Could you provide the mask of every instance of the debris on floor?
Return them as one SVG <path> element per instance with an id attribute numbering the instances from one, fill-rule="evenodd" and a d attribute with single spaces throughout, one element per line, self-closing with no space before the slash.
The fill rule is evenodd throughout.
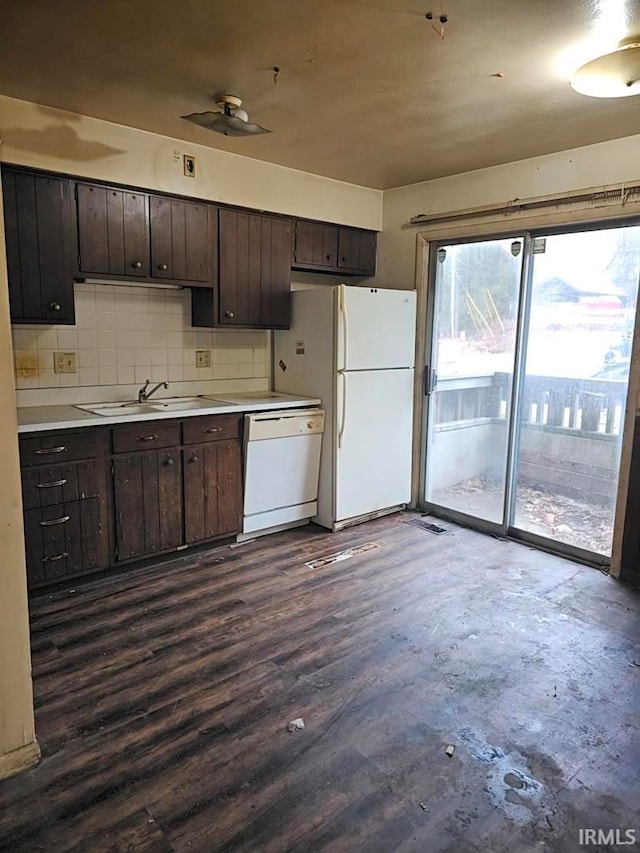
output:
<path id="1" fill-rule="evenodd" d="M 428 812 L 429 810 L 426 803 L 425 802 L 421 802 L 420 801 L 419 806 L 423 811 Z"/>
<path id="2" fill-rule="evenodd" d="M 585 494 L 582 498 L 553 494 L 553 488 L 520 483 L 517 488 L 515 526 L 536 534 L 599 554 L 610 555 L 612 537 L 613 513 L 606 504 L 592 499 L 591 495 Z M 485 518 L 488 511 L 493 510 L 500 514 L 503 497 L 503 484 L 486 477 L 476 477 L 439 490 L 433 498 L 435 503 L 463 512 Z"/>
<path id="3" fill-rule="evenodd" d="M 289 732 L 293 732 L 299 730 L 305 729 L 305 726 L 303 718 L 296 718 L 289 722 L 287 728 Z"/>
<path id="4" fill-rule="evenodd" d="M 380 546 L 371 542 L 362 545 L 353 547 L 337 553 L 305 563 L 308 568 L 314 569 L 321 568 L 332 563 L 339 562 L 380 547 Z"/>
<path id="5" fill-rule="evenodd" d="M 447 756 L 452 757 L 454 753 L 455 749 L 454 745 L 449 744 L 446 748 L 445 752 Z"/>

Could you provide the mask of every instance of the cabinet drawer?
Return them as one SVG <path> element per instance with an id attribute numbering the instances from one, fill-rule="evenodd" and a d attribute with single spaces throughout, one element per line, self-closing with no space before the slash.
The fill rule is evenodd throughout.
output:
<path id="1" fill-rule="evenodd" d="M 67 576 L 106 567 L 108 560 L 106 533 L 98 498 L 55 505 L 41 509 L 25 510 L 24 517 L 28 582 L 31 587 L 48 583 Z"/>
<path id="2" fill-rule="evenodd" d="M 202 443 L 217 440 L 239 438 L 240 431 L 241 416 L 233 415 L 214 415 L 197 417 L 183 421 L 183 444 Z"/>
<path id="3" fill-rule="evenodd" d="M 169 423 L 165 421 L 150 421 L 113 429 L 113 453 L 119 453 L 175 446 L 180 444 L 180 424 L 176 420 Z"/>
<path id="4" fill-rule="evenodd" d="M 100 485 L 102 481 L 102 461 L 87 460 L 64 465 L 33 466 L 22 471 L 23 509 L 35 509 L 71 501 L 76 501 L 98 496 L 101 492 Z"/>
<path id="5" fill-rule="evenodd" d="M 21 467 L 26 467 L 70 460 L 96 458 L 104 453 L 105 444 L 104 440 L 105 432 L 87 429 L 80 432 L 69 432 L 65 431 L 47 435 L 42 437 L 20 437 L 20 451 Z"/>

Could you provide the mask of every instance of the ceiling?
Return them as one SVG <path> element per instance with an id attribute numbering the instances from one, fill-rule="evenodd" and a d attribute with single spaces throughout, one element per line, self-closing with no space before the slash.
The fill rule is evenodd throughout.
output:
<path id="1" fill-rule="evenodd" d="M 620 137 L 640 132 L 640 96 L 613 100 L 593 99 L 573 92 L 568 84 L 569 71 L 626 35 L 640 33 L 640 2 L 617 0 L 481 0 L 168 0 L 110 0 L 101 4 L 79 0 L 3 0 L 0 34 L 0 93 L 374 188 L 388 188 Z M 192 125 L 178 116 L 214 108 L 211 96 L 216 92 L 230 92 L 242 97 L 251 120 L 273 130 L 273 134 L 231 139 Z M 441 33 L 440 14 L 449 18 Z M 433 12 L 432 24 L 424 16 Z"/>

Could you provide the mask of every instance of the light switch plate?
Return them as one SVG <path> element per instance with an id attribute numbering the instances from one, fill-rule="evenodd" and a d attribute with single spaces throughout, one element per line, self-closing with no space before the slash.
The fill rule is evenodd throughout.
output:
<path id="1" fill-rule="evenodd" d="M 203 349 L 201 350 L 195 350 L 195 359 L 196 367 L 201 368 L 211 367 L 211 349 Z"/>
<path id="2" fill-rule="evenodd" d="M 196 159 L 194 155 L 185 154 L 183 157 L 183 168 L 185 176 L 195 178 L 196 172 Z"/>
<path id="3" fill-rule="evenodd" d="M 73 374 L 77 373 L 77 367 L 76 352 L 60 352 L 56 351 L 53 355 L 54 365 L 53 369 L 55 374 Z"/>

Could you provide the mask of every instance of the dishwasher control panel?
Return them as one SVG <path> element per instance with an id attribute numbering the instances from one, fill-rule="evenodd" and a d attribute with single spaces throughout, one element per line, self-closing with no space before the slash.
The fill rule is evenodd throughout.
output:
<path id="1" fill-rule="evenodd" d="M 309 410 L 289 410 L 245 415 L 245 441 L 248 442 L 304 435 L 320 434 L 324 432 L 325 418 L 325 410 L 315 409 Z"/>

